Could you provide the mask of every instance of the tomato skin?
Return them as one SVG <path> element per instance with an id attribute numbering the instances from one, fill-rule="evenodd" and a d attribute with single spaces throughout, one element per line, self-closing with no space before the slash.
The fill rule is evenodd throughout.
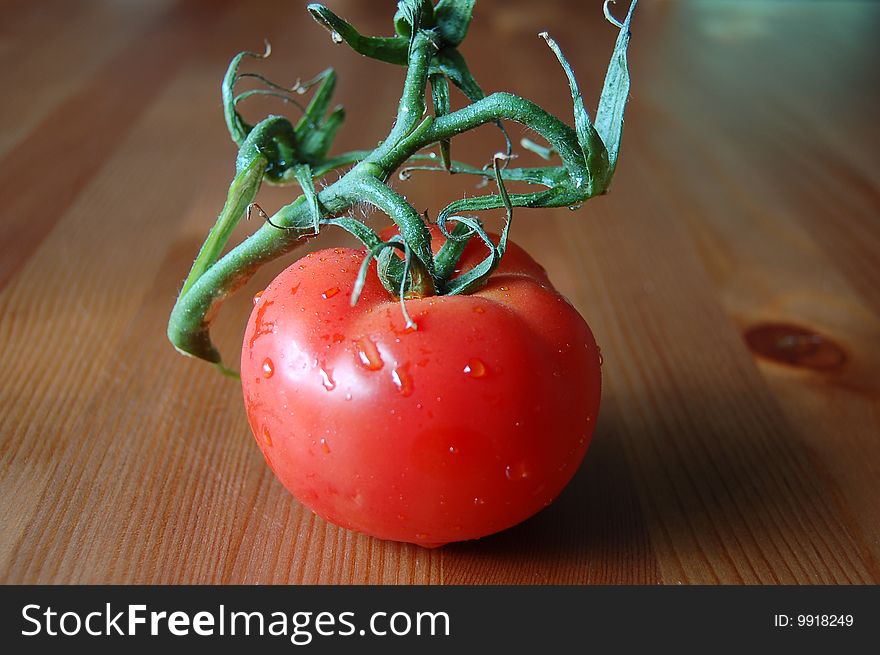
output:
<path id="1" fill-rule="evenodd" d="M 485 288 L 471 295 L 419 298 L 405 301 L 418 330 L 407 330 L 398 300 L 390 297 L 371 270 L 358 305 L 350 307 L 350 294 L 365 251 L 340 248 L 312 253 L 286 269 L 259 295 L 245 332 L 241 365 L 242 386 L 250 426 L 269 465 L 288 490 L 307 507 L 331 522 L 375 537 L 430 546 L 485 536 L 521 522 L 551 502 L 572 478 L 587 451 L 598 411 L 600 392 L 600 357 L 592 332 L 576 310 L 552 288 L 544 270 L 517 245 L 509 242 L 507 253 Z M 484 256 L 479 244 L 469 244 L 460 265 L 469 268 Z"/>

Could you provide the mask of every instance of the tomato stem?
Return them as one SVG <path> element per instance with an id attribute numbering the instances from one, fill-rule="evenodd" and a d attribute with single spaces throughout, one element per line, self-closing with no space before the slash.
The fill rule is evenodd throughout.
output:
<path id="1" fill-rule="evenodd" d="M 243 58 L 265 59 L 270 53 L 241 52 L 232 59 L 222 84 L 223 110 L 232 140 L 240 147 L 226 202 L 193 265 L 170 316 L 167 336 L 180 352 L 212 362 L 229 374 L 210 338 L 210 322 L 224 299 L 247 281 L 261 265 L 287 253 L 329 225 L 343 228 L 364 243 L 369 253 L 361 275 L 365 275 L 371 258 L 377 258 L 379 278 L 391 295 L 399 296 L 408 325 L 412 325 L 403 298 L 416 296 L 468 293 L 480 287 L 502 259 L 514 207 L 576 207 L 589 198 L 607 192 L 616 165 L 629 82 L 626 55 L 635 0 L 623 22 L 612 21 L 619 29 L 594 122 L 589 121 L 574 74 L 557 43 L 545 33 L 541 34 L 561 65 L 569 83 L 574 109 L 573 128 L 531 101 L 504 91 L 485 96 L 458 50 L 470 23 L 474 2 L 444 2 L 433 8 L 428 0 L 401 0 L 395 19 L 396 37 L 366 37 L 321 4 L 307 6 L 312 17 L 331 32 L 332 41 L 350 45 L 355 51 L 377 60 L 408 67 L 393 126 L 374 150 L 358 150 L 328 158 L 327 152 L 345 116 L 342 107 L 329 108 L 337 77 L 331 68 L 307 82 L 284 87 L 256 73 L 238 73 Z M 435 257 L 425 217 L 387 183 L 398 169 L 413 161 L 436 161 L 436 154 L 421 151 L 438 145 L 441 165 L 411 165 L 400 170 L 404 179 L 414 171 L 426 170 L 468 174 L 495 180 L 498 193 L 455 200 L 438 213 L 437 223 L 447 240 Z M 254 233 L 221 257 L 233 230 L 255 198 L 263 181 L 278 185 L 298 185 L 302 192 L 292 203 L 280 208 Z M 450 143 L 455 136 L 491 122 L 501 127 L 507 147 L 488 166 L 476 167 L 451 160 Z M 252 126 L 241 117 L 237 104 L 256 93 L 289 99 L 314 87 L 312 97 L 295 126 L 286 117 L 270 115 Z M 504 120 L 516 121 L 540 135 L 550 147 L 529 143 L 528 149 L 559 157 L 561 164 L 534 168 L 508 168 L 513 149 L 503 125 Z M 364 203 L 382 210 L 399 228 L 399 237 L 384 243 L 375 232 L 350 214 L 353 208 Z M 508 217 L 498 243 L 493 242 L 472 212 L 504 207 Z M 456 266 L 467 242 L 475 236 L 482 240 L 490 254 L 470 271 L 456 273 Z M 261 81 L 267 88 L 235 94 L 234 86 L 243 76 Z M 509 194 L 504 186 L 507 181 L 521 181 L 543 188 L 534 192 Z M 459 89 L 471 103 L 452 111 L 448 83 Z M 345 165 L 352 167 L 337 180 L 321 188 L 314 181 Z M 434 115 L 427 113 L 426 94 L 430 82 Z M 390 250 L 403 250 L 403 261 Z"/>

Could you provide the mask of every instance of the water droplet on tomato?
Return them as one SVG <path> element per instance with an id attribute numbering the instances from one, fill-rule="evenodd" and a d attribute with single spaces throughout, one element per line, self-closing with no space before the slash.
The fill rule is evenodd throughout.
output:
<path id="1" fill-rule="evenodd" d="M 384 365 L 383 361 L 376 345 L 369 337 L 362 337 L 355 342 L 357 349 L 358 358 L 361 365 L 368 369 L 373 371 L 380 370 Z"/>
<path id="2" fill-rule="evenodd" d="M 262 431 L 262 436 L 265 443 L 268 447 L 272 447 L 273 443 L 268 429 L 266 426 L 263 426 Z"/>
<path id="3" fill-rule="evenodd" d="M 476 505 L 483 505 L 485 504 L 485 500 L 479 497 L 474 497 L 473 502 Z"/>
<path id="4" fill-rule="evenodd" d="M 331 450 L 329 446 L 329 444 L 325 438 L 321 438 L 319 441 L 320 446 L 322 450 L 325 454 L 330 454 Z"/>
<path id="5" fill-rule="evenodd" d="M 405 397 L 410 396 L 413 392 L 413 383 L 411 374 L 409 372 L 409 365 L 408 363 L 394 369 L 392 373 L 392 380 L 400 393 Z"/>
<path id="6" fill-rule="evenodd" d="M 322 384 L 327 391 L 334 390 L 336 385 L 332 375 L 332 370 L 321 367 L 319 370 L 322 380 Z"/>
<path id="7" fill-rule="evenodd" d="M 347 393 L 345 396 L 345 400 L 349 401 L 352 400 L 352 395 L 351 393 Z"/>
<path id="8" fill-rule="evenodd" d="M 449 449 L 449 453 L 453 455 L 455 455 L 459 453 L 459 449 L 458 448 L 454 446 L 450 446 Z"/>
<path id="9" fill-rule="evenodd" d="M 419 540 L 423 540 L 427 538 L 429 536 L 425 533 L 416 533 L 415 536 L 415 538 Z"/>
<path id="10" fill-rule="evenodd" d="M 333 297 L 339 293 L 339 287 L 333 287 L 329 288 L 322 293 L 322 298 L 326 300 Z"/>
<path id="11" fill-rule="evenodd" d="M 256 306 L 258 303 L 264 292 L 265 291 L 258 291 L 253 297 L 253 304 Z"/>
<path id="12" fill-rule="evenodd" d="M 505 474 L 506 478 L 511 481 L 517 481 L 525 479 L 529 477 L 529 472 L 525 462 L 521 461 L 505 467 Z"/>
<path id="13" fill-rule="evenodd" d="M 482 378 L 486 376 L 487 372 L 487 368 L 483 361 L 477 358 L 470 358 L 463 370 L 464 373 L 474 378 Z"/>
<path id="14" fill-rule="evenodd" d="M 597 347 L 598 358 L 598 362 L 600 367 L 603 365 L 604 359 L 600 348 Z"/>
<path id="15" fill-rule="evenodd" d="M 262 366 L 263 377 L 268 379 L 272 377 L 274 373 L 274 365 L 271 359 L 267 357 L 264 360 Z"/>

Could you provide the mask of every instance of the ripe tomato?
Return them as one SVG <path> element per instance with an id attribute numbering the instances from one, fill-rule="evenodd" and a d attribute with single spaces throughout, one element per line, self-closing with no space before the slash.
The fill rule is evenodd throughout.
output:
<path id="1" fill-rule="evenodd" d="M 509 242 L 505 256 L 486 287 L 471 295 L 427 297 L 406 301 L 417 330 L 406 329 L 398 299 L 390 298 L 375 274 L 375 263 L 357 306 L 350 307 L 350 294 L 365 251 L 341 248 L 311 253 L 281 273 L 257 298 L 244 336 L 241 376 L 249 424 L 273 472 L 297 499 L 330 522 L 376 537 L 431 546 L 485 536 L 517 524 L 549 504 L 568 483 L 586 454 L 598 410 L 600 393 L 600 355 L 591 331 L 576 310 L 552 287 L 542 267 L 517 245 Z M 484 256 L 480 243 L 470 243 L 459 265 L 468 269 Z M 435 248 L 443 241 L 435 234 Z"/>

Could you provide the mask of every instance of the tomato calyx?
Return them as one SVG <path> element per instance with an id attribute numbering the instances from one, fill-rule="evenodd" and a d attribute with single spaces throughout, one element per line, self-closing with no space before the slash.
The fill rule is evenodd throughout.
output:
<path id="1" fill-rule="evenodd" d="M 471 293 L 482 287 L 499 264 L 505 252 L 513 210 L 500 170 L 500 162 L 509 159 L 504 153 L 496 153 L 492 164 L 496 182 L 506 210 L 505 224 L 497 243 L 491 238 L 478 218 L 440 213 L 437 222 L 437 229 L 446 241 L 436 254 L 431 257 L 433 275 L 420 259 L 414 256 L 409 242 L 399 233 L 369 249 L 358 274 L 351 298 L 352 305 L 356 304 L 363 288 L 371 260 L 376 258 L 379 278 L 390 294 L 400 299 L 425 297 L 433 295 L 455 295 Z M 467 245 L 476 235 L 490 251 L 484 259 L 462 274 L 457 271 L 458 264 Z M 425 241 L 422 245 L 431 251 L 431 231 L 427 229 Z M 403 304 L 402 310 L 409 326 L 411 321 Z M 448 223 L 455 223 L 455 227 L 450 231 Z M 395 251 L 403 253 L 402 261 Z"/>

